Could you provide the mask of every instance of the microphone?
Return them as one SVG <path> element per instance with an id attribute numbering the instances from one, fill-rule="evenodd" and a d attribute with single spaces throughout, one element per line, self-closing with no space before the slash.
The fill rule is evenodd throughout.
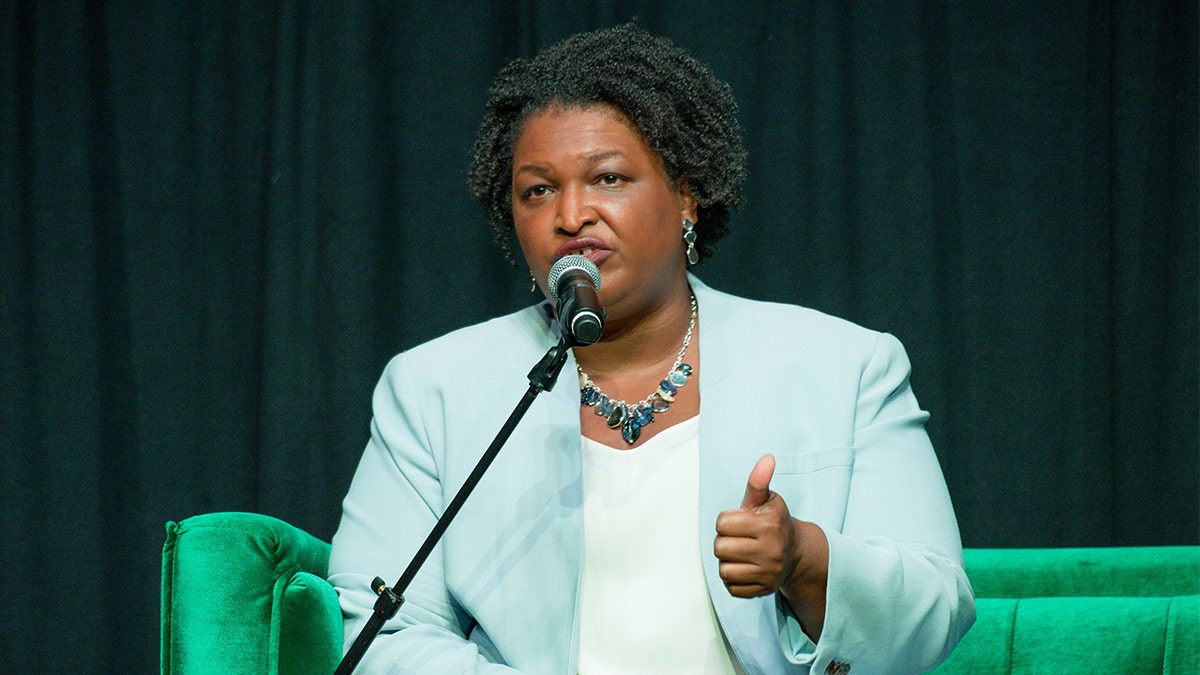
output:
<path id="1" fill-rule="evenodd" d="M 547 286 L 552 297 L 556 302 L 556 312 L 561 331 L 570 338 L 574 345 L 585 346 L 595 343 L 602 336 L 606 314 L 599 301 L 597 293 L 601 280 L 598 268 L 592 261 L 582 255 L 567 255 L 555 262 L 548 275 Z"/>

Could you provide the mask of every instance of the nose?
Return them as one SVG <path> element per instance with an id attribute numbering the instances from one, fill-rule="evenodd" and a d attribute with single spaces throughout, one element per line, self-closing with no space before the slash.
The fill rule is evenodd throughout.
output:
<path id="1" fill-rule="evenodd" d="M 598 215 L 589 199 L 585 188 L 578 186 L 568 186 L 563 188 L 557 204 L 556 227 L 560 232 L 569 235 L 575 235 L 586 227 L 598 221 Z"/>

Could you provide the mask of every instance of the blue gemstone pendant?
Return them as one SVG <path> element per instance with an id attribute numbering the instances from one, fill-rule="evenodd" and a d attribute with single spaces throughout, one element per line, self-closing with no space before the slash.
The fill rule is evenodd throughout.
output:
<path id="1" fill-rule="evenodd" d="M 621 428 L 622 436 L 625 441 L 630 444 L 635 443 L 640 436 L 641 426 L 636 415 L 627 416 Z"/>

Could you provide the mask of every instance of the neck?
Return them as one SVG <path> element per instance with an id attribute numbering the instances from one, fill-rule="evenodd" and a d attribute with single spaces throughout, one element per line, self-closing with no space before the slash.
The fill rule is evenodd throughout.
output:
<path id="1" fill-rule="evenodd" d="M 592 346 L 574 349 L 575 361 L 593 378 L 606 379 L 649 369 L 656 371 L 670 365 L 675 359 L 692 317 L 691 291 L 686 282 L 662 303 L 643 312 L 639 316 L 626 320 L 616 320 L 606 323 L 604 338 Z"/>

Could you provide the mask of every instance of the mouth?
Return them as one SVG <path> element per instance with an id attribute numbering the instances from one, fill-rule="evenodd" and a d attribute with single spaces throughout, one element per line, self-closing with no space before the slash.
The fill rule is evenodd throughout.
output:
<path id="1" fill-rule="evenodd" d="M 604 247 L 603 242 L 592 238 L 581 238 L 566 243 L 557 250 L 555 256 L 556 260 L 569 255 L 580 255 L 587 258 L 593 262 L 598 264 L 608 257 L 610 251 Z"/>

